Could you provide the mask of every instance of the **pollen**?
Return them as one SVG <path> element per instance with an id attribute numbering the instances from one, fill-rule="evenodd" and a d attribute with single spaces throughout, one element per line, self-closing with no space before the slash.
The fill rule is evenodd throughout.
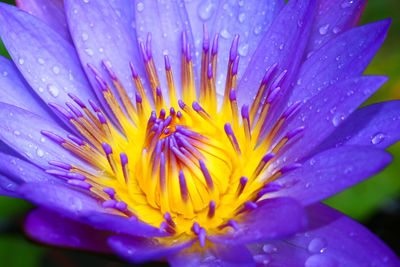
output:
<path id="1" fill-rule="evenodd" d="M 112 82 L 108 82 L 93 65 L 87 65 L 98 84 L 98 89 L 108 106 L 101 108 L 92 100 L 88 100 L 88 105 L 74 95 L 70 94 L 71 101 L 62 106 L 51 104 L 52 108 L 66 119 L 79 137 L 70 135 L 62 137 L 43 129 L 43 134 L 88 163 L 84 166 L 76 166 L 66 162 L 48 162 L 54 167 L 46 172 L 60 177 L 79 190 L 85 190 L 99 201 L 106 212 L 135 218 L 168 233 L 174 237 L 198 237 L 200 245 L 204 246 L 205 234 L 214 234 L 236 228 L 246 212 L 257 208 L 257 201 L 270 192 L 280 188 L 273 182 L 287 171 L 300 166 L 296 164 L 288 165 L 276 169 L 274 163 L 281 149 L 302 133 L 302 127 L 284 133 L 284 126 L 288 118 L 297 110 L 299 103 L 289 106 L 275 122 L 266 127 L 266 120 L 280 93 L 280 87 L 286 76 L 286 71 L 279 72 L 276 63 L 268 68 L 252 103 L 239 108 L 236 96 L 239 61 L 238 49 L 239 35 L 234 37 L 229 55 L 224 94 L 219 96 L 216 89 L 216 78 L 219 34 L 213 38 L 211 44 L 205 24 L 201 62 L 200 88 L 196 88 L 191 51 L 185 31 L 182 35 L 180 86 L 176 86 L 176 78 L 167 55 L 164 59 L 168 95 L 164 97 L 151 50 L 151 34 L 144 43 L 139 43 L 147 77 L 138 77 L 134 64 L 130 65 L 132 76 L 136 89 L 134 100 L 128 96 L 118 78 L 105 60 L 102 65 Z M 146 90 L 142 83 L 143 78 L 150 80 L 150 90 Z"/>

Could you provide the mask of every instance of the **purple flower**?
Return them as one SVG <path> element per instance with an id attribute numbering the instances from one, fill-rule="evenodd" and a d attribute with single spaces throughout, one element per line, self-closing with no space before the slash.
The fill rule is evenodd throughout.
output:
<path id="1" fill-rule="evenodd" d="M 400 139 L 400 101 L 390 101 L 356 109 L 386 81 L 386 77 L 361 75 L 384 40 L 390 19 L 355 27 L 366 1 L 293 0 L 284 5 L 284 0 L 246 1 L 115 1 L 73 0 L 57 1 L 29 0 L 18 3 L 23 10 L 4 4 L 0 4 L 0 35 L 14 62 L 0 57 L 0 138 L 4 143 L 0 157 L 0 194 L 29 200 L 40 207 L 30 213 L 25 224 L 26 233 L 42 243 L 115 254 L 132 263 L 166 259 L 172 266 L 256 266 L 399 266 L 399 259 L 380 240 L 355 221 L 318 202 L 380 171 L 392 160 L 384 149 Z"/>

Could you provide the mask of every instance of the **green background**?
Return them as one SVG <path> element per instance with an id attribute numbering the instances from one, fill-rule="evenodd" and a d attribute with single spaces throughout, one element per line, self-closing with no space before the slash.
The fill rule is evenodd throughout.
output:
<path id="1" fill-rule="evenodd" d="M 328 204 L 365 224 L 387 242 L 396 252 L 400 253 L 399 241 L 396 241 L 397 230 L 399 224 L 400 204 L 399 198 L 400 194 L 400 142 L 387 149 L 394 155 L 393 163 L 379 174 L 325 201 Z M 68 266 L 85 266 L 90 263 L 105 266 L 118 266 L 125 265 L 113 258 L 100 258 L 96 255 L 70 251 L 42 246 L 27 240 L 23 234 L 22 226 L 23 218 L 32 207 L 32 205 L 22 200 L 4 197 L 0 196 L 0 265 L 12 267 L 27 266 L 59 266 L 60 259 Z M 400 21 L 397 14 L 400 9 L 400 0 L 375 0 L 368 3 L 360 23 L 363 24 L 392 16 L 393 20 L 387 39 L 367 69 L 366 74 L 376 74 L 389 76 L 390 80 L 367 102 L 369 104 L 394 99 L 400 99 Z M 7 56 L 7 52 L 0 41 L 0 53 Z M 13 1 L 0 1 L 10 3 Z"/>

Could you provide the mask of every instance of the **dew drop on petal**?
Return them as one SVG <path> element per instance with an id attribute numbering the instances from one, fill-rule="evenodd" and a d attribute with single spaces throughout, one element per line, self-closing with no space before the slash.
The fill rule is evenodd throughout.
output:
<path id="1" fill-rule="evenodd" d="M 2 73 L 5 78 L 8 74 L 8 73 L 9 72 L 5 71 Z"/>
<path id="2" fill-rule="evenodd" d="M 90 0 L 83 0 L 84 3 L 89 3 Z"/>
<path id="3" fill-rule="evenodd" d="M 44 155 L 44 154 L 43 150 L 42 150 L 38 148 L 36 151 L 37 156 L 39 157 L 43 157 Z"/>
<path id="4" fill-rule="evenodd" d="M 60 72 L 60 71 L 59 67 L 55 66 L 52 68 L 53 73 L 55 74 L 59 74 Z"/>
<path id="5" fill-rule="evenodd" d="M 338 34 L 341 30 L 339 27 L 335 26 L 336 27 L 333 27 L 332 31 L 334 34 Z"/>
<path id="6" fill-rule="evenodd" d="M 47 90 L 48 88 L 48 92 L 51 93 L 49 94 L 56 98 L 57 96 L 58 98 L 59 93 L 59 89 L 54 85 L 48 85 Z"/>
<path id="7" fill-rule="evenodd" d="M 227 29 L 222 29 L 220 33 L 223 38 L 227 39 L 231 37 L 231 35 L 228 31 Z"/>
<path id="8" fill-rule="evenodd" d="M 91 49 L 85 49 L 86 54 L 90 56 L 93 56 L 94 53 L 93 52 Z"/>
<path id="9" fill-rule="evenodd" d="M 271 260 L 269 256 L 264 254 L 261 254 L 253 256 L 253 258 L 256 264 L 261 265 L 261 266 L 264 265 L 264 266 L 269 264 Z"/>
<path id="10" fill-rule="evenodd" d="M 72 210 L 79 211 L 82 209 L 82 202 L 79 198 L 71 196 L 68 199 L 69 206 Z"/>
<path id="11" fill-rule="evenodd" d="M 245 19 L 245 13 L 241 13 L 238 15 L 238 19 L 240 23 L 241 22 L 242 23 Z"/>
<path id="12" fill-rule="evenodd" d="M 347 8 L 351 6 L 354 2 L 354 0 L 346 0 L 342 2 L 341 7 L 343 8 Z"/>
<path id="13" fill-rule="evenodd" d="M 313 255 L 308 258 L 307 259 L 304 265 L 306 267 L 320 267 L 322 266 L 327 267 L 331 267 L 336 266 L 336 262 L 330 258 L 324 255 L 318 254 L 314 255 Z"/>
<path id="14" fill-rule="evenodd" d="M 211 17 L 214 12 L 216 8 L 214 1 L 206 0 L 208 1 L 201 1 L 199 5 L 197 10 L 199 17 L 203 20 L 207 20 Z"/>
<path id="15" fill-rule="evenodd" d="M 20 65 L 24 64 L 24 59 L 20 58 L 18 61 Z"/>
<path id="16" fill-rule="evenodd" d="M 383 133 L 378 133 L 374 135 L 371 140 L 371 143 L 375 145 L 379 144 L 384 140 L 385 136 Z"/>
<path id="17" fill-rule="evenodd" d="M 39 64 L 43 64 L 41 65 L 45 64 L 45 62 L 43 58 L 38 58 L 37 60 Z"/>
<path id="18" fill-rule="evenodd" d="M 317 253 L 322 253 L 323 251 L 326 247 L 326 243 L 324 239 L 316 237 L 311 240 L 308 246 L 308 250 L 309 252 L 314 254 Z"/>
<path id="19" fill-rule="evenodd" d="M 88 39 L 89 37 L 87 33 L 82 33 L 82 35 L 81 36 L 83 41 L 89 40 Z"/>
<path id="20" fill-rule="evenodd" d="M 277 250 L 277 247 L 271 244 L 265 244 L 263 247 L 263 251 L 268 254 L 274 253 L 277 252 L 278 248 Z"/>
<path id="21" fill-rule="evenodd" d="M 345 118 L 345 114 L 343 113 L 337 113 L 339 114 L 335 114 L 332 119 L 332 123 L 336 128 Z"/>
<path id="22" fill-rule="evenodd" d="M 238 49 L 238 53 L 242 56 L 246 56 L 248 53 L 249 45 L 247 44 L 242 44 L 240 45 L 239 45 Z"/>
<path id="23" fill-rule="evenodd" d="M 327 32 L 330 25 L 329 24 L 325 24 L 327 25 L 324 25 L 319 28 L 319 32 L 321 35 L 325 35 Z"/>
<path id="24" fill-rule="evenodd" d="M 12 133 L 14 133 L 14 135 L 19 136 L 20 135 L 20 131 L 16 130 Z"/>
<path id="25" fill-rule="evenodd" d="M 139 2 L 138 4 L 137 2 L 137 10 L 138 12 L 142 12 L 144 10 L 144 6 L 143 2 Z"/>

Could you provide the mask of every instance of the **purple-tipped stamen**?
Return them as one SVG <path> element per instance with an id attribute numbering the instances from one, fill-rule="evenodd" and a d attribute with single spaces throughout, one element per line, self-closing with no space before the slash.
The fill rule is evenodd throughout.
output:
<path id="1" fill-rule="evenodd" d="M 87 190 L 91 190 L 89 189 L 93 186 L 92 185 L 84 181 L 72 179 L 71 179 L 67 181 L 68 184 L 79 187 L 80 188 Z"/>
<path id="2" fill-rule="evenodd" d="M 62 144 L 66 142 L 67 141 L 58 135 L 52 132 L 47 131 L 43 130 L 42 129 L 41 134 L 60 144 Z"/>
<path id="3" fill-rule="evenodd" d="M 179 170 L 179 182 L 181 195 L 183 202 L 187 203 L 189 199 L 189 195 L 187 186 L 186 181 L 184 174 L 182 170 Z"/>
<path id="4" fill-rule="evenodd" d="M 199 159 L 199 162 L 200 168 L 202 172 L 208 187 L 209 188 L 212 190 L 214 190 L 214 184 L 211 176 L 203 160 L 201 159 Z"/>
<path id="5" fill-rule="evenodd" d="M 73 167 L 69 164 L 63 162 L 55 161 L 49 161 L 49 163 L 48 161 L 49 165 L 56 167 L 58 167 L 65 170 L 71 170 L 72 168 Z"/>
<path id="6" fill-rule="evenodd" d="M 208 214 L 208 218 L 213 218 L 215 214 L 216 204 L 214 201 L 210 201 L 209 206 Z"/>
<path id="7" fill-rule="evenodd" d="M 237 33 L 234 38 L 231 45 L 230 52 L 230 56 L 229 58 L 230 62 L 233 62 L 236 58 L 238 54 L 238 45 L 240 36 Z"/>

